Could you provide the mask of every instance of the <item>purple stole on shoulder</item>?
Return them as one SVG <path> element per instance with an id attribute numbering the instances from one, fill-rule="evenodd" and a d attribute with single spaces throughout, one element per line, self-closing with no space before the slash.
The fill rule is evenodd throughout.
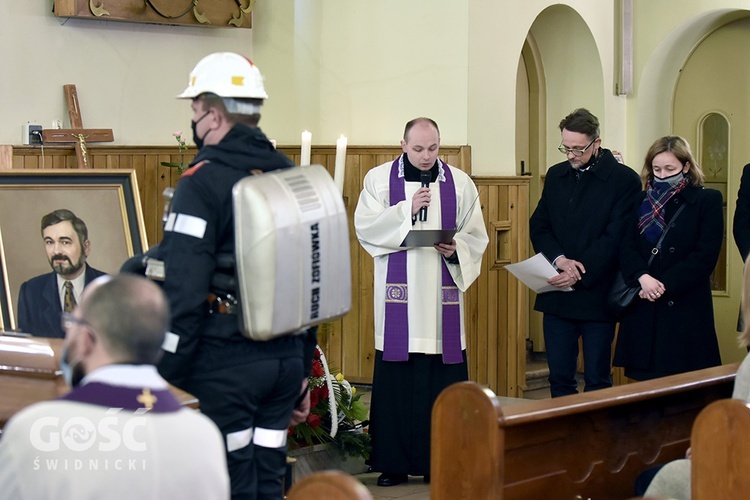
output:
<path id="1" fill-rule="evenodd" d="M 178 411 L 183 407 L 168 389 L 136 388 L 112 385 L 99 382 L 91 382 L 75 388 L 70 392 L 58 399 L 69 401 L 87 403 L 104 407 L 132 410 L 137 413 L 146 412 L 165 413 Z"/>
<path id="2" fill-rule="evenodd" d="M 409 349 L 408 314 L 407 249 L 389 254 L 386 281 L 384 339 L 383 361 L 407 361 Z M 447 267 L 445 260 L 441 258 L 442 270 L 442 354 L 444 364 L 462 363 L 463 359 L 461 345 L 461 337 L 459 291 Z M 456 193 L 453 177 L 447 165 L 442 162 L 445 179 L 444 184 L 440 189 L 441 211 L 441 228 L 456 229 Z M 400 158 L 393 162 L 390 173 L 389 188 L 391 206 L 405 200 L 405 180 L 403 174 L 399 176 Z"/>

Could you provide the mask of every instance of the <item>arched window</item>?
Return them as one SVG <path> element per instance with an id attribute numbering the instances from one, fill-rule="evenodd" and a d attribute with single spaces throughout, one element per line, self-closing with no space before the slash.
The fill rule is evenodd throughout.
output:
<path id="1" fill-rule="evenodd" d="M 700 122 L 698 132 L 700 148 L 699 154 L 700 164 L 706 177 L 705 186 L 719 190 L 722 194 L 724 202 L 724 234 L 721 251 L 717 265 L 711 277 L 712 291 L 727 291 L 727 285 L 727 188 L 729 164 L 729 121 L 721 114 L 713 112 L 705 115 Z"/>

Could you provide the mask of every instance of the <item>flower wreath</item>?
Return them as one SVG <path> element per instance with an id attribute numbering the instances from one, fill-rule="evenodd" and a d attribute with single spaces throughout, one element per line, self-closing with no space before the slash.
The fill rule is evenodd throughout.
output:
<path id="1" fill-rule="evenodd" d="M 310 392 L 310 413 L 304 423 L 288 428 L 289 448 L 293 449 L 316 444 L 334 444 L 344 456 L 361 456 L 368 459 L 370 450 L 370 435 L 363 431 L 367 424 L 367 407 L 360 401 L 361 397 L 340 372 L 333 376 L 321 347 L 317 345 L 313 355 L 311 375 L 307 378 Z"/>

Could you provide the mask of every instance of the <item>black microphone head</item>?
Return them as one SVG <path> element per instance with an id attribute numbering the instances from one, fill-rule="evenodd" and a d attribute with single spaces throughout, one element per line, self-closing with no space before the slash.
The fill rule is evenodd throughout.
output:
<path id="1" fill-rule="evenodd" d="M 430 171 L 421 171 L 421 183 L 423 187 L 427 187 L 431 181 L 431 179 L 432 175 Z"/>

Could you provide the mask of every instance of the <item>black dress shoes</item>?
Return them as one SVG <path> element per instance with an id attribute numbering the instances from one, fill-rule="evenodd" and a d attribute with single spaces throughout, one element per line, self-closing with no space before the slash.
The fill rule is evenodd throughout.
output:
<path id="1" fill-rule="evenodd" d="M 377 486 L 384 487 L 394 486 L 408 482 L 408 474 L 396 474 L 384 473 L 379 476 L 377 482 Z"/>

